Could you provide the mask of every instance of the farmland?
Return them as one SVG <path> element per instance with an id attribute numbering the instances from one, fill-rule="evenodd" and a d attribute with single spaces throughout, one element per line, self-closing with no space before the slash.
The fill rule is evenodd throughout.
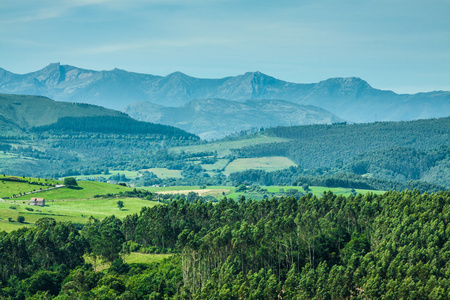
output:
<path id="1" fill-rule="evenodd" d="M 275 156 L 275 157 L 246 158 L 236 159 L 227 166 L 224 173 L 228 176 L 230 173 L 242 171 L 250 169 L 255 169 L 262 170 L 270 172 L 270 171 L 281 170 L 287 168 L 291 166 L 295 166 L 297 165 L 286 157 Z"/>
<path id="2" fill-rule="evenodd" d="M 90 216 L 101 219 L 114 214 L 117 218 L 124 218 L 126 215 L 139 212 L 142 207 L 151 207 L 158 204 L 157 202 L 134 198 L 121 198 L 124 204 L 124 208 L 120 211 L 117 204 L 118 199 L 111 199 L 96 199 L 74 200 L 48 200 L 45 207 L 30 207 L 27 201 L 12 200 L 0 203 L 0 230 L 11 231 L 19 228 L 23 226 L 34 226 L 35 222 L 40 218 L 49 217 L 59 221 L 68 221 L 79 224 L 84 224 L 89 221 Z M 19 216 L 25 217 L 25 223 L 20 223 L 16 221 Z M 33 211 L 26 210 L 31 208 Z"/>
<path id="3" fill-rule="evenodd" d="M 11 231 L 24 226 L 33 226 L 38 219 L 45 217 L 51 217 L 58 221 L 70 221 L 77 224 L 84 224 L 88 221 L 90 216 L 101 219 L 111 215 L 122 218 L 129 214 L 138 213 L 142 207 L 160 205 L 158 202 L 135 198 L 119 198 L 124 204 L 124 209 L 119 209 L 117 205 L 118 198 L 113 195 L 132 191 L 132 188 L 119 185 L 88 181 L 78 181 L 78 187 L 72 188 L 64 187 L 32 194 L 46 199 L 46 207 L 32 207 L 28 205 L 31 195 L 25 195 L 0 202 L 0 230 Z M 372 192 L 378 194 L 384 193 L 381 191 L 355 190 L 342 188 L 310 187 L 307 192 L 300 186 L 248 186 L 239 190 L 233 186 L 174 186 L 170 187 L 147 187 L 142 189 L 162 195 L 187 195 L 192 192 L 204 197 L 208 196 L 220 199 L 225 196 L 236 200 L 242 196 L 254 199 L 261 199 L 265 197 L 276 197 L 290 195 L 302 195 L 308 192 L 319 197 L 326 191 L 331 191 L 336 194 L 347 196 L 353 193 L 363 193 Z M 7 193 L 30 191 L 37 187 L 27 182 L 21 182 L 5 181 L 0 184 L 0 195 L 10 195 Z M 20 216 L 25 217 L 25 222 L 20 223 L 16 220 Z M 110 197 L 100 198 L 94 196 L 110 194 Z M 24 178 L 24 180 L 35 181 L 39 179 Z M 47 181 L 51 183 L 62 183 L 58 181 Z M 45 182 L 44 178 L 39 180 Z"/>

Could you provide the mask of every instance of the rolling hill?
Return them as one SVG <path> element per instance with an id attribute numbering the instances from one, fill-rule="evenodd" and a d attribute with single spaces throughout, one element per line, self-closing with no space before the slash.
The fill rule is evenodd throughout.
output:
<path id="1" fill-rule="evenodd" d="M 183 136 L 198 139 L 197 137 L 180 129 L 163 125 L 137 121 L 126 114 L 121 112 L 99 106 L 79 103 L 71 103 L 54 101 L 48 98 L 40 96 L 29 96 L 0 94 L 0 127 L 2 129 L 2 135 L 9 134 L 16 134 L 31 130 L 41 132 L 50 130 L 77 131 L 83 131 L 103 133 L 107 132 L 112 133 L 118 133 L 131 134 L 135 133 L 144 134 L 159 134 L 174 137 Z"/>
<path id="2" fill-rule="evenodd" d="M 43 95 L 59 101 L 64 101 L 88 103 L 116 109 L 121 109 L 134 102 L 149 102 L 163 106 L 178 107 L 197 99 L 222 99 L 241 102 L 249 100 L 283 100 L 299 104 L 318 106 L 350 122 L 396 121 L 428 118 L 447 117 L 450 113 L 450 92 L 441 91 L 413 94 L 397 94 L 393 92 L 373 88 L 365 81 L 359 78 L 332 78 L 316 83 L 304 84 L 287 82 L 258 72 L 249 72 L 242 75 L 217 79 L 203 79 L 191 77 L 179 72 L 172 73 L 164 77 L 145 74 L 134 73 L 116 69 L 109 71 L 93 71 L 56 63 L 48 66 L 41 70 L 23 75 L 16 74 L 0 69 L 0 92 L 18 94 Z"/>
<path id="3" fill-rule="evenodd" d="M 279 100 L 248 100 L 244 102 L 238 102 L 219 99 L 205 99 L 203 100 L 194 100 L 181 107 L 166 107 L 146 102 L 142 102 L 130 104 L 124 111 L 135 119 L 175 126 L 196 134 L 202 138 L 208 140 L 221 138 L 227 135 L 245 130 L 264 128 L 279 126 L 305 125 L 314 124 L 329 124 L 344 121 L 319 107 L 300 105 L 285 101 Z"/>

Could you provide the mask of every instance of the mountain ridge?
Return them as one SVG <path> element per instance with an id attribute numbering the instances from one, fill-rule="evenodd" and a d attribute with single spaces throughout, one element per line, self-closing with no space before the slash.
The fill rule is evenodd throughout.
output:
<path id="1" fill-rule="evenodd" d="M 53 63 L 38 71 L 20 75 L 0 69 L 0 93 L 40 95 L 49 97 L 58 101 L 89 103 L 119 110 L 134 102 L 148 102 L 170 107 L 180 107 L 194 99 L 223 99 L 238 102 L 244 102 L 249 99 L 260 100 L 283 100 L 302 105 L 314 105 L 329 111 L 342 119 L 354 122 L 393 121 L 412 120 L 422 118 L 436 118 L 450 116 L 450 92 L 445 91 L 411 94 L 398 94 L 392 91 L 373 88 L 369 83 L 359 77 L 339 77 L 327 79 L 316 83 L 293 83 L 277 79 L 258 71 L 216 79 L 198 78 L 179 72 L 174 72 L 165 76 L 129 72 L 118 68 L 108 71 L 95 71 L 57 63 Z"/>
<path id="2" fill-rule="evenodd" d="M 127 106 L 124 111 L 133 118 L 145 121 L 178 127 L 189 132 L 199 135 L 202 138 L 208 140 L 221 138 L 233 133 L 243 131 L 264 127 L 320 124 L 329 124 L 344 121 L 331 113 L 321 108 L 309 105 L 301 105 L 282 100 L 253 100 L 249 99 L 244 102 L 240 102 L 213 98 L 215 99 L 196 99 L 189 102 L 181 107 L 165 107 L 160 105 L 147 102 L 139 102 L 133 103 Z"/>
<path id="3" fill-rule="evenodd" d="M 0 123 L 1 135 L 15 135 L 26 134 L 32 131 L 47 131 L 51 130 L 62 131 L 87 131 L 97 129 L 92 132 L 110 132 L 114 131 L 116 133 L 159 134 L 170 136 L 185 136 L 189 138 L 198 139 L 195 135 L 188 133 L 181 129 L 170 126 L 139 121 L 122 112 L 94 105 L 82 103 L 78 103 L 58 102 L 42 96 L 16 95 L 0 94 Z M 89 123 L 92 128 L 89 128 Z"/>

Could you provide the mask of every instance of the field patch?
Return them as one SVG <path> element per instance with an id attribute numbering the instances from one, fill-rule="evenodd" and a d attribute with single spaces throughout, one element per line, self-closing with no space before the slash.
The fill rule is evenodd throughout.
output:
<path id="1" fill-rule="evenodd" d="M 68 177 L 73 177 L 77 180 L 97 180 L 101 178 L 109 179 L 110 176 L 119 175 L 123 175 L 128 179 L 133 179 L 137 178 L 141 176 L 141 173 L 138 171 L 117 170 L 116 170 L 109 170 L 108 174 L 107 175 L 103 174 L 80 175 L 74 176 L 70 176 Z M 63 179 L 65 178 L 61 178 L 59 179 Z"/>
<path id="2" fill-rule="evenodd" d="M 78 181 L 78 187 L 74 188 L 64 188 L 46 191 L 36 194 L 32 194 L 44 198 L 47 200 L 64 199 L 85 199 L 94 198 L 95 195 L 118 194 L 118 193 L 128 191 L 132 191 L 132 188 L 111 184 L 99 182 L 87 181 Z M 29 200 L 31 195 L 27 195 L 16 198 L 18 200 Z"/>
<path id="3" fill-rule="evenodd" d="M 146 171 L 148 171 L 154 173 L 157 177 L 161 179 L 172 178 L 183 178 L 183 176 L 181 174 L 181 170 L 170 170 L 166 168 L 150 168 L 152 169 L 140 170 L 141 172 Z"/>
<path id="4" fill-rule="evenodd" d="M 224 189 L 202 189 L 186 190 L 180 189 L 181 190 L 162 191 L 155 192 L 158 194 L 184 194 L 186 195 L 190 193 L 188 192 L 193 192 L 198 194 L 200 196 L 208 196 L 219 197 L 230 192 L 230 189 L 222 188 Z"/>
<path id="5" fill-rule="evenodd" d="M 226 175 L 236 172 L 252 169 L 264 170 L 268 172 L 273 171 L 285 169 L 291 166 L 296 166 L 296 164 L 286 157 L 282 157 L 278 156 L 279 157 L 270 157 L 250 158 L 246 158 L 236 159 L 229 164 L 228 165 L 223 173 Z"/>
<path id="6" fill-rule="evenodd" d="M 236 140 L 212 142 L 207 144 L 190 146 L 176 147 L 169 149 L 169 152 L 173 152 L 178 153 L 182 152 L 191 153 L 208 152 L 212 152 L 217 151 L 218 157 L 223 157 L 227 155 L 231 154 L 230 149 L 240 148 L 255 145 L 260 144 L 289 141 L 289 139 L 259 135 L 254 137 Z"/>
<path id="7" fill-rule="evenodd" d="M 157 262 L 160 262 L 167 258 L 168 258 L 174 254 L 147 254 L 135 252 L 132 252 L 132 253 L 124 255 L 122 257 L 125 263 L 130 264 L 134 263 L 143 264 L 149 264 Z"/>
<path id="8" fill-rule="evenodd" d="M 73 223 L 84 224 L 88 222 L 90 216 L 102 219 L 108 216 L 113 215 L 121 219 L 130 214 L 139 213 L 142 207 L 150 207 L 161 204 L 157 202 L 134 198 L 107 199 L 99 198 L 100 199 L 80 200 L 52 200 L 46 201 L 46 206 L 42 207 L 28 206 L 28 201 L 14 200 L 0 203 L 0 230 L 11 231 L 24 226 L 33 226 L 38 219 L 48 217 L 55 219 L 57 221 L 70 221 Z M 17 216 L 25 216 L 25 222 L 21 223 L 17 222 Z M 118 200 L 123 201 L 124 206 L 122 210 L 119 209 L 117 203 Z M 32 211 L 26 210 L 31 208 Z"/>
<path id="9" fill-rule="evenodd" d="M 6 176 L 0 176 L 0 198 L 11 197 L 15 195 L 27 193 L 35 191 L 37 192 L 42 190 L 46 190 L 53 187 L 50 185 L 60 184 L 62 183 L 54 180 L 41 179 L 37 178 Z M 18 181 L 11 181 L 10 178 L 17 178 Z M 38 195 L 34 196 L 38 198 Z M 34 184 L 29 183 L 33 182 Z"/>
<path id="10" fill-rule="evenodd" d="M 227 165 L 229 162 L 229 160 L 227 159 L 219 159 L 213 164 L 201 164 L 201 167 L 207 171 L 220 170 L 224 169 Z"/>

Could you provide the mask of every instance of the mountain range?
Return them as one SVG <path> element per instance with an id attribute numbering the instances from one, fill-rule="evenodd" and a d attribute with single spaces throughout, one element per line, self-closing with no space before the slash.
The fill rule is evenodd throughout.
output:
<path id="1" fill-rule="evenodd" d="M 168 107 L 182 107 L 193 100 L 206 99 L 222 99 L 237 102 L 244 102 L 248 100 L 282 100 L 303 105 L 314 105 L 326 110 L 347 121 L 355 122 L 394 121 L 444 117 L 450 115 L 450 92 L 441 91 L 413 94 L 397 94 L 391 91 L 376 89 L 360 78 L 332 78 L 316 83 L 305 84 L 288 82 L 257 72 L 249 72 L 241 75 L 216 79 L 203 79 L 191 77 L 179 72 L 172 73 L 164 77 L 146 74 L 133 73 L 117 69 L 109 71 L 95 71 L 54 63 L 38 71 L 26 74 L 15 74 L 0 68 L 0 93 L 39 95 L 46 96 L 58 101 L 79 102 L 93 104 L 120 110 L 135 102 L 147 102 Z"/>
<path id="2" fill-rule="evenodd" d="M 222 99 L 203 99 L 201 100 L 193 100 L 181 107 L 167 107 L 147 102 L 136 102 L 128 105 L 124 111 L 132 117 L 139 120 L 178 127 L 189 132 L 199 135 L 202 139 L 209 140 L 221 138 L 236 132 L 265 127 L 319 124 L 329 124 L 344 121 L 325 110 L 315 106 L 306 106 L 280 100 L 248 100 L 244 102 L 231 101 Z"/>

